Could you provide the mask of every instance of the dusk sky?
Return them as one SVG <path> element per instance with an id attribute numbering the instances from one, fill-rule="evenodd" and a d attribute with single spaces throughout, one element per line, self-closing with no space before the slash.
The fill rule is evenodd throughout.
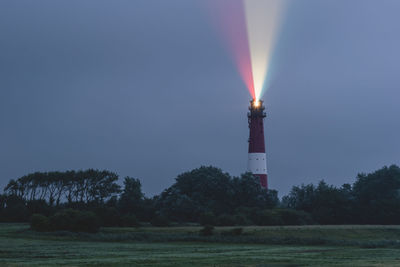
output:
<path id="1" fill-rule="evenodd" d="M 212 19 L 205 0 L 59 1 L 0 1 L 0 188 L 4 187 L 10 179 L 15 179 L 30 172 L 94 168 L 115 171 L 122 177 L 131 176 L 140 179 L 147 197 L 158 194 L 172 184 L 177 174 L 205 165 L 213 165 L 236 176 L 246 171 L 248 138 L 247 114 L 250 96 Z M 400 0 L 289 0 L 287 12 L 284 16 L 272 65 L 275 75 L 264 97 L 267 109 L 265 124 L 267 156 L 270 188 L 278 190 L 280 196 L 287 194 L 293 185 L 315 183 L 322 179 L 335 186 L 354 182 L 357 172 L 369 172 L 389 164 L 400 164 L 400 50 Z"/>

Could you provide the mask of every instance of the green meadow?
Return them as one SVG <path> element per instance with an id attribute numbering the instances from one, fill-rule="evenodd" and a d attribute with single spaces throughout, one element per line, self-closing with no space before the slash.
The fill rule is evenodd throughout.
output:
<path id="1" fill-rule="evenodd" d="M 400 226 L 311 226 L 261 227 L 243 227 L 243 232 L 239 234 L 232 234 L 232 227 L 218 227 L 211 236 L 199 236 L 200 227 L 168 227 L 162 228 L 152 227 L 130 228 L 102 228 L 100 232 L 95 234 L 71 233 L 67 232 L 39 233 L 31 231 L 27 224 L 0 224 L 0 266 L 54 266 L 58 265 L 73 266 L 225 266 L 400 266 Z"/>

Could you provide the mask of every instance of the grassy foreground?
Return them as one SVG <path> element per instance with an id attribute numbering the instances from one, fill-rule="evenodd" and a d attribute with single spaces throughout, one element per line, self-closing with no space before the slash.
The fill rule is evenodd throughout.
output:
<path id="1" fill-rule="evenodd" d="M 75 266 L 79 265 L 128 266 L 267 266 L 400 266 L 400 226 L 314 226 L 292 227 L 244 227 L 243 235 L 237 236 L 230 236 L 229 227 L 217 227 L 215 235 L 208 237 L 198 236 L 199 227 L 185 227 L 157 228 L 151 227 L 137 228 L 103 228 L 99 234 L 75 234 L 64 232 L 43 234 L 30 231 L 28 225 L 20 224 L 0 224 L 0 266 L 53 266 L 58 265 Z"/>

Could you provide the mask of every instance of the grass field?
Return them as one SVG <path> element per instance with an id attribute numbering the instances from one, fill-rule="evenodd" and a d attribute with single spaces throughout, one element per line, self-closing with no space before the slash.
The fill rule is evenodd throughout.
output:
<path id="1" fill-rule="evenodd" d="M 208 237 L 198 236 L 199 227 L 184 227 L 162 228 L 149 227 L 137 228 L 104 228 L 97 234 L 74 234 L 65 232 L 51 233 L 37 233 L 30 231 L 28 225 L 20 224 L 0 224 L 0 266 L 47 266 L 64 265 L 69 266 L 86 265 L 119 266 L 278 266 L 400 266 L 400 226 L 313 226 L 291 227 L 244 227 L 243 235 L 237 236 L 229 236 L 229 227 L 217 227 L 215 235 Z"/>

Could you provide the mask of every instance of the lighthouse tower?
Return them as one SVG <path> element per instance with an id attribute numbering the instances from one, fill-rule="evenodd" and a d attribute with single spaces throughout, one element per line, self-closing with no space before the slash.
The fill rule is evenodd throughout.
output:
<path id="1" fill-rule="evenodd" d="M 255 176 L 259 177 L 261 186 L 266 189 L 268 188 L 267 175 L 267 169 L 265 148 L 264 133 L 263 119 L 266 117 L 265 108 L 262 100 L 252 100 L 249 108 L 248 119 L 249 126 L 250 132 L 249 140 L 248 161 L 248 171 L 252 173 Z"/>

